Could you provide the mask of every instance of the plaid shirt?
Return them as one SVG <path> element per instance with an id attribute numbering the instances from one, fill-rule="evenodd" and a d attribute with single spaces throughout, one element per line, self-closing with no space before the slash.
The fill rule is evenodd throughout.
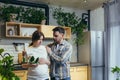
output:
<path id="1" fill-rule="evenodd" d="M 63 40 L 61 44 L 58 44 L 54 43 L 49 45 L 49 47 L 51 47 L 52 52 L 49 54 L 51 62 L 50 67 L 50 74 L 51 78 L 54 77 L 58 78 L 59 79 L 63 79 L 69 77 L 70 77 L 70 59 L 72 52 L 72 45 L 70 44 L 65 40 Z"/>

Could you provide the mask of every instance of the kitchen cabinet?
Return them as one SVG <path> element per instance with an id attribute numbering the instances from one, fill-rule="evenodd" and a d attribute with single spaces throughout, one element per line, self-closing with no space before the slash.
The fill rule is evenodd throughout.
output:
<path id="1" fill-rule="evenodd" d="M 41 30 L 44 34 L 46 38 L 53 38 L 53 33 L 52 29 L 56 27 L 57 26 L 47 25 L 41 25 L 41 29 L 40 27 Z M 67 39 L 70 39 L 71 37 L 71 28 L 69 27 L 63 27 L 65 31 L 65 35 L 63 36 Z"/>
<path id="2" fill-rule="evenodd" d="M 88 80 L 88 66 L 73 66 L 71 67 L 70 68 L 71 80 Z M 21 80 L 27 80 L 27 70 L 18 70 L 13 72 L 18 76 L 18 78 L 19 76 Z"/>
<path id="3" fill-rule="evenodd" d="M 32 34 L 35 30 L 39 30 L 40 26 L 41 25 L 34 24 L 20 23 L 10 22 L 6 22 L 6 37 L 10 37 L 21 38 L 31 38 Z"/>
<path id="4" fill-rule="evenodd" d="M 71 80 L 88 80 L 88 67 L 86 66 L 74 66 L 76 67 L 72 67 L 70 68 Z"/>
<path id="5" fill-rule="evenodd" d="M 52 29 L 56 27 L 57 26 L 47 25 L 33 24 L 24 23 L 10 22 L 6 22 L 6 37 L 22 38 L 31 38 L 32 34 L 35 30 L 39 30 L 44 33 L 45 37 L 48 38 L 53 38 L 53 34 Z M 63 27 L 65 30 L 65 38 L 68 39 L 71 37 L 71 28 L 69 27 Z"/>
<path id="6" fill-rule="evenodd" d="M 15 70 L 17 71 L 13 71 L 20 79 L 21 80 L 27 80 L 27 70 Z"/>

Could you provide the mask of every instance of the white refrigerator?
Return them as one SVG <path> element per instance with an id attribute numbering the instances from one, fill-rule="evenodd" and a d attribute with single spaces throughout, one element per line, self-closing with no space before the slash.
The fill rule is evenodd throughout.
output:
<path id="1" fill-rule="evenodd" d="M 85 42 L 81 45 L 79 47 L 79 52 L 78 50 L 79 54 L 79 60 L 78 60 L 79 62 L 84 64 L 88 64 L 89 68 L 88 66 L 88 80 L 105 80 L 104 77 L 105 69 L 104 71 L 105 63 L 104 48 L 104 32 L 102 31 L 88 31 L 87 33 L 86 31 L 84 36 Z"/>
<path id="2" fill-rule="evenodd" d="M 90 59 L 91 63 L 90 61 L 91 67 L 91 72 L 92 76 L 91 74 L 92 78 L 91 76 L 92 80 L 104 80 L 104 72 L 105 74 L 104 69 L 105 65 L 105 61 L 104 57 L 105 59 L 104 50 L 104 32 L 100 31 L 91 31 L 91 42 L 90 40 L 91 44 L 91 50 Z"/>

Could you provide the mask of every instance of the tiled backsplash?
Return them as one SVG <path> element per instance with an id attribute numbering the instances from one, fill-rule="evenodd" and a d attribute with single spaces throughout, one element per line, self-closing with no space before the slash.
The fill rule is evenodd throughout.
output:
<path id="1" fill-rule="evenodd" d="M 4 53 L 8 53 L 12 56 L 14 56 L 14 64 L 18 64 L 18 53 L 21 53 L 17 51 L 16 52 L 14 45 L 0 45 L 0 48 L 3 48 L 5 50 Z"/>

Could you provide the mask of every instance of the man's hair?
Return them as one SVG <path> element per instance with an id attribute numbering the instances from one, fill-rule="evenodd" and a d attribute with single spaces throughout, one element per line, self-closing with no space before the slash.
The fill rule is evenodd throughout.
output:
<path id="1" fill-rule="evenodd" d="M 64 28 L 60 27 L 55 27 L 52 31 L 54 32 L 59 31 L 57 32 L 65 34 L 65 32 Z"/>

